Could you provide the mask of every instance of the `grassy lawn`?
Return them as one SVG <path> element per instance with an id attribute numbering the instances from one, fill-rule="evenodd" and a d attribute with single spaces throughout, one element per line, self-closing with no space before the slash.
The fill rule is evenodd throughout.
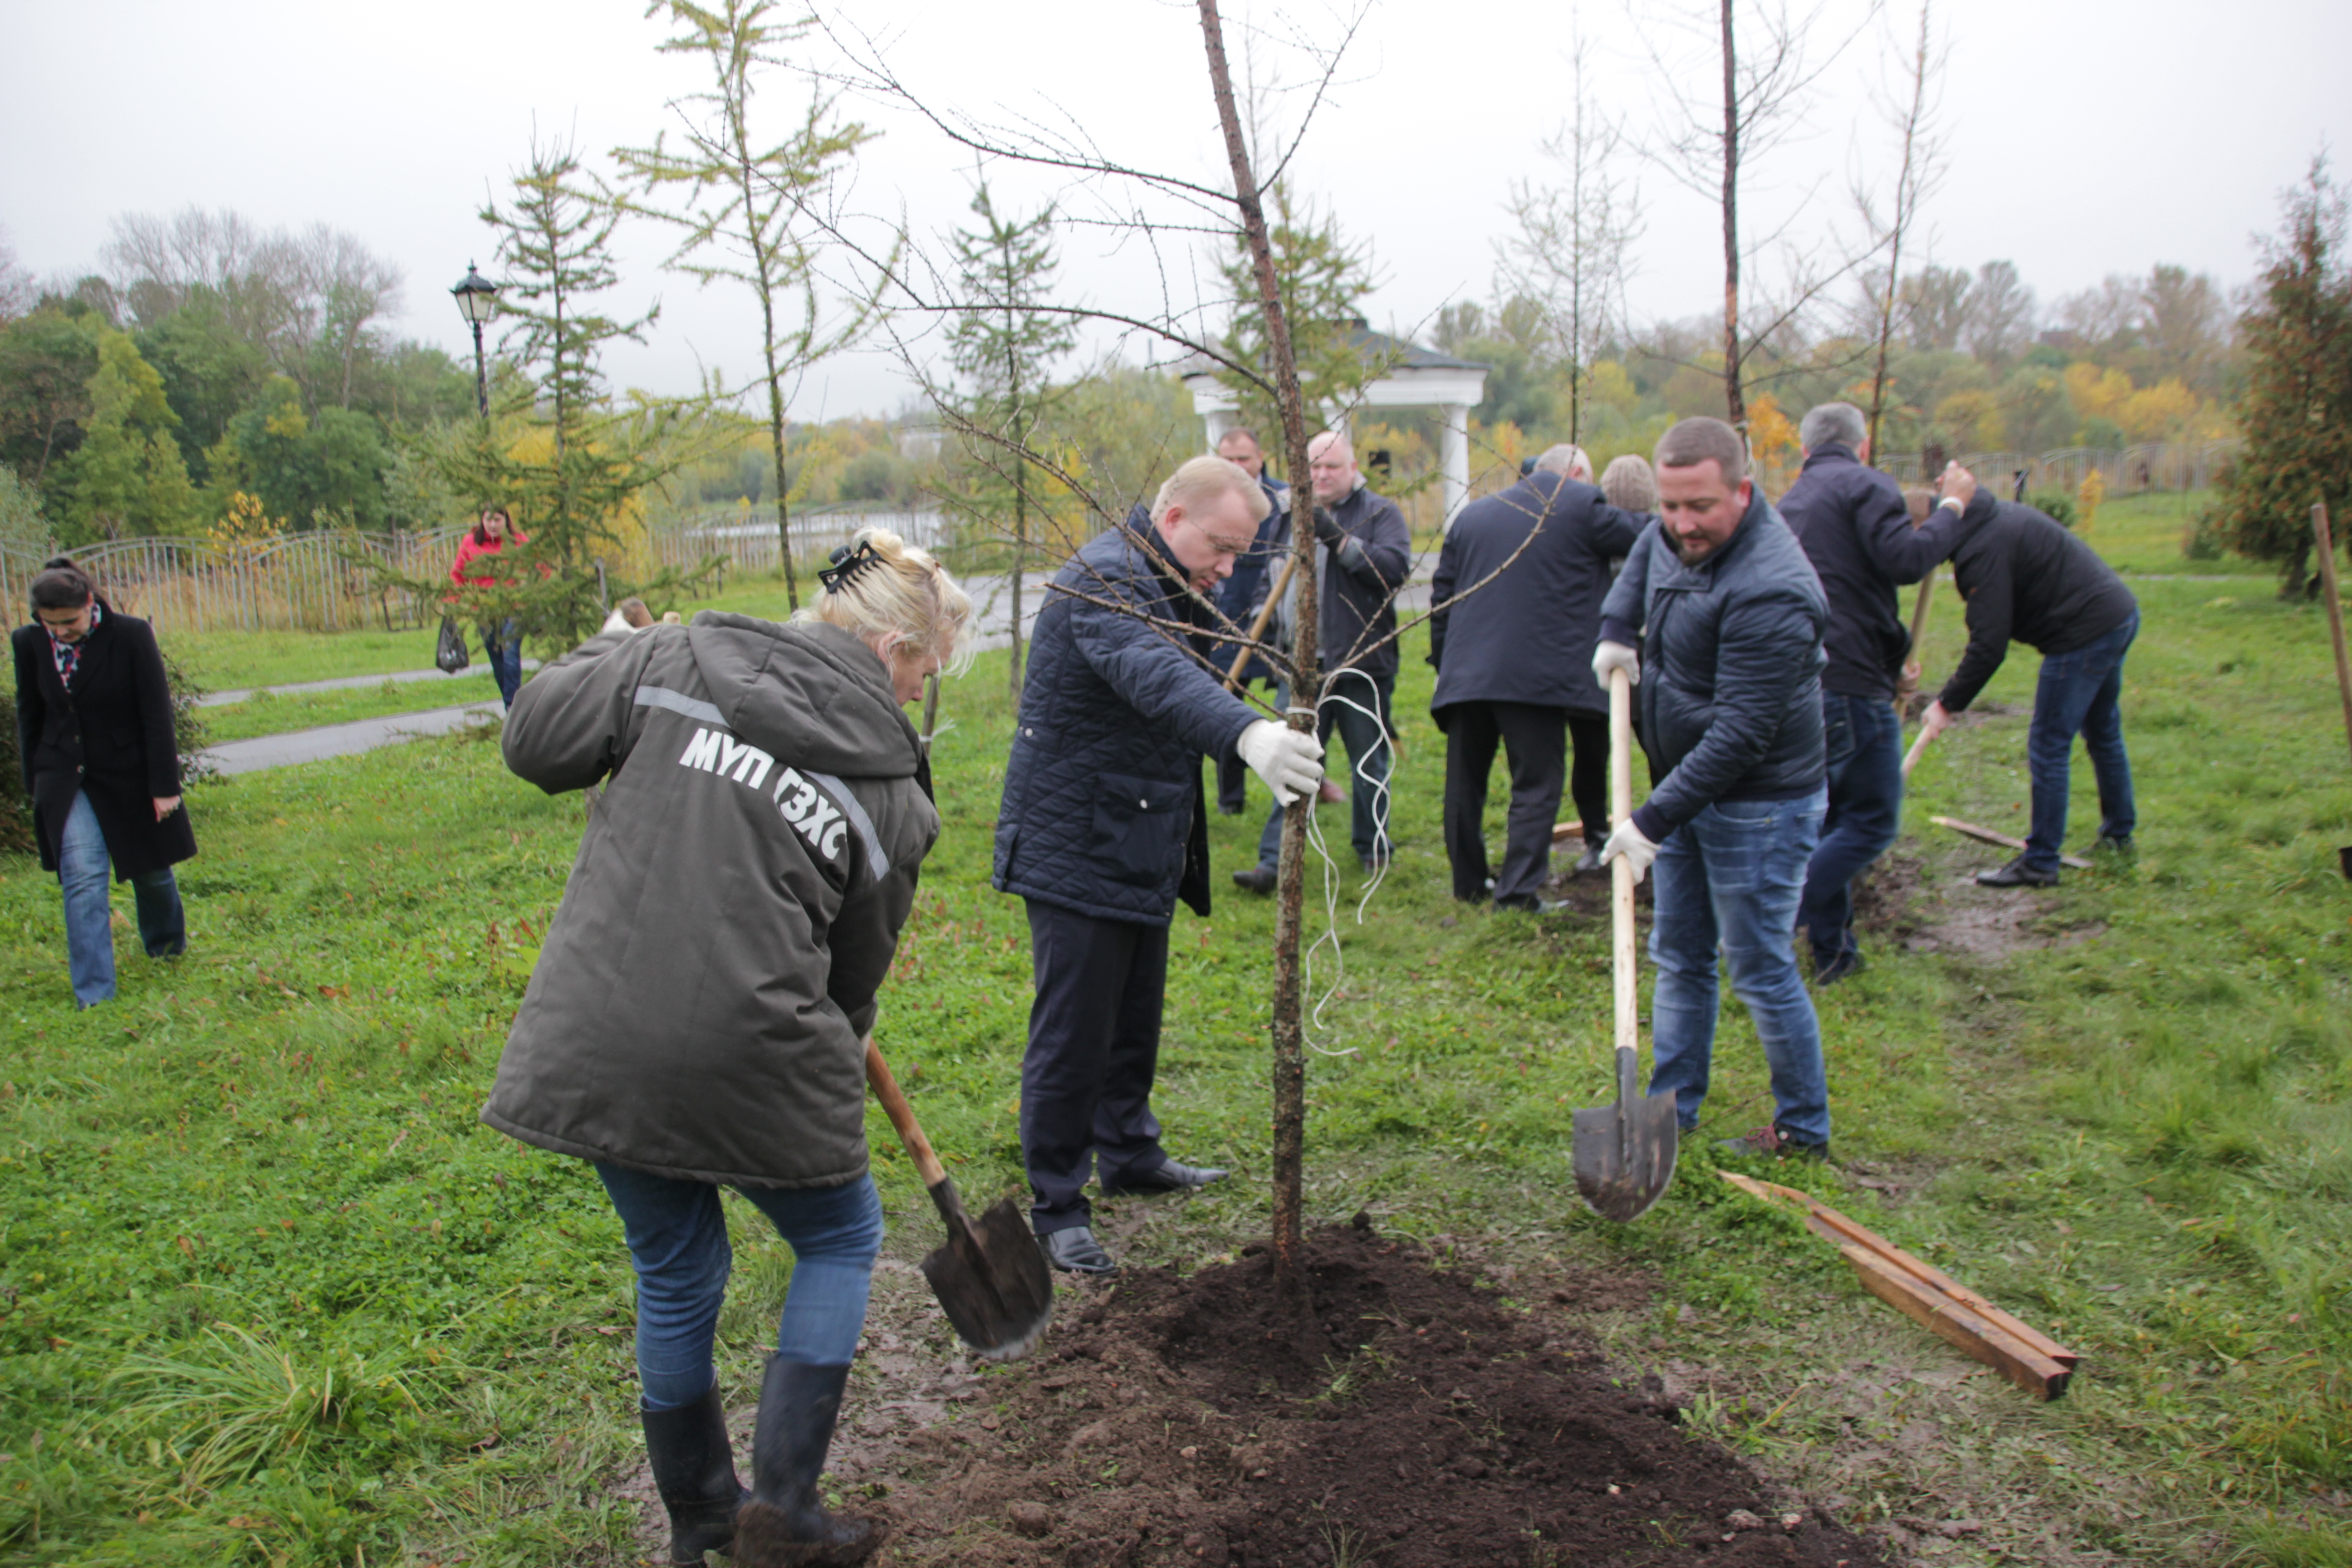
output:
<path id="1" fill-rule="evenodd" d="M 451 677 L 317 692 L 278 694 L 264 688 L 244 701 L 203 709 L 208 741 L 215 743 L 390 715 L 404 714 L 452 706 L 498 700 L 498 689 L 486 668 Z"/>
<path id="2" fill-rule="evenodd" d="M 1927 824 L 1938 812 L 2022 832 L 2023 731 L 2036 660 L 2015 656 L 1987 691 L 1986 711 L 1923 762 L 1899 861 L 1910 912 L 1870 938 L 1871 968 L 1822 995 L 1841 1170 L 1785 1173 L 2064 1340 L 2088 1358 L 2064 1402 L 2033 1405 L 1862 1292 L 1831 1249 L 1713 1179 L 1711 1143 L 1694 1143 L 1667 1201 L 1624 1230 L 1584 1214 L 1567 1172 L 1568 1110 L 1609 1098 L 1606 922 L 1482 913 L 1448 900 L 1437 815 L 1444 747 L 1426 717 L 1427 666 L 1407 660 L 1394 869 L 1358 924 L 1353 868 L 1337 886 L 1342 973 L 1323 950 L 1309 1141 L 1311 1209 L 1456 1239 L 1498 1279 L 1582 1265 L 1654 1276 L 1652 1306 L 1602 1321 L 1612 1354 L 1671 1376 L 1697 1426 L 1868 1521 L 1974 1520 L 1978 1531 L 1919 1546 L 1937 1562 L 2351 1563 L 2352 1030 L 2346 1008 L 2352 787 L 2318 615 L 2222 584 L 2138 584 L 2147 626 L 2131 659 L 2126 706 L 2142 811 L 2140 857 L 2021 900 L 1962 884 L 2002 858 Z M 635 1460 L 629 1279 L 616 1224 L 585 1168 L 509 1143 L 473 1121 L 577 840 L 581 808 L 512 781 L 489 745 L 455 737 L 208 785 L 192 803 L 205 856 L 185 869 L 194 949 L 175 965 L 125 955 L 123 998 L 87 1016 L 70 1010 L 54 880 L 20 858 L 0 868 L 0 1550 L 26 1563 L 622 1562 L 635 1512 L 607 1484 Z M 885 999 L 880 1037 L 968 1194 L 983 1201 L 1019 1184 L 1015 1097 L 1029 976 L 1023 911 L 984 885 L 1010 721 L 998 654 L 949 690 L 938 771 L 945 827 Z M 1226 892 L 1210 920 L 1177 919 L 1159 1109 L 1179 1155 L 1234 1163 L 1238 1175 L 1129 1244 L 1139 1260 L 1203 1261 L 1264 1227 L 1268 902 Z M 789 1274 L 789 1255 L 744 1224 L 721 1358 L 729 1389 L 747 1398 Z M 1753 1031 L 1727 1004 L 1706 1132 L 1727 1137 L 1769 1115 Z M 899 1257 L 929 1245 L 927 1204 L 877 1113 L 868 1120 Z M 1252 858 L 1262 791 L 1246 816 L 1212 820 L 1218 879 Z M 1951 667 L 1961 628 L 1948 599 L 1930 636 L 1930 671 Z M 2076 847 L 2096 831 L 2087 767 L 2077 766 Z"/>
<path id="3" fill-rule="evenodd" d="M 2180 493 L 2151 492 L 2110 500 L 2100 507 L 2088 537 L 2102 554 L 2120 571 L 2135 575 L 2198 574 L 2276 578 L 2276 567 L 2228 553 L 2201 561 L 2186 556 L 2183 544 L 2196 519 L 2216 498 L 2212 490 Z"/>

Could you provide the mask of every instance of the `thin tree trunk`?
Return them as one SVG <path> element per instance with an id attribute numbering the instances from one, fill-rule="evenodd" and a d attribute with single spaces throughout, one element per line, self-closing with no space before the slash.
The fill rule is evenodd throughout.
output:
<path id="1" fill-rule="evenodd" d="M 1290 725 L 1311 733 L 1320 685 L 1317 647 L 1318 605 L 1306 411 L 1267 226 L 1232 86 L 1217 0 L 1197 0 L 1210 75 L 1243 225 L 1265 312 L 1269 363 L 1292 476 L 1293 588 L 1296 605 Z M 1304 1045 L 1301 961 L 1307 819 L 1313 804 L 1311 791 L 1286 810 L 1279 859 L 1271 1036 L 1273 1124 L 1273 1259 L 1277 1298 L 1304 1314 L 1309 1306 L 1303 1252 Z"/>
<path id="2" fill-rule="evenodd" d="M 1741 357 L 1739 350 L 1739 258 L 1738 245 L 1737 204 L 1739 152 L 1734 27 L 1734 0 L 1721 0 L 1724 114 L 1722 197 L 1722 224 L 1725 266 L 1724 371 L 1728 424 L 1744 432 L 1747 416 L 1741 383 Z"/>
<path id="3" fill-rule="evenodd" d="M 1022 627 L 1024 570 L 1028 542 L 1025 499 L 1025 459 L 1015 456 L 1014 548 L 1010 584 L 1011 628 L 1009 681 L 1011 698 L 1017 710 L 1023 685 L 1023 650 Z M 1015 426 L 1015 453 L 1025 450 L 1026 432 L 1016 418 Z"/>
<path id="4" fill-rule="evenodd" d="M 1899 262 L 1903 240 L 1911 216 L 1910 210 L 1916 143 L 1927 76 L 1929 15 L 1927 5 L 1922 4 L 1919 37 L 1914 61 L 1914 94 L 1905 126 L 1904 154 L 1896 193 L 1868 421 L 1867 438 L 1872 461 L 1876 459 L 1881 422 L 1885 400 L 1892 325 L 1899 280 Z M 1934 476 L 1923 476 L 1932 484 Z"/>

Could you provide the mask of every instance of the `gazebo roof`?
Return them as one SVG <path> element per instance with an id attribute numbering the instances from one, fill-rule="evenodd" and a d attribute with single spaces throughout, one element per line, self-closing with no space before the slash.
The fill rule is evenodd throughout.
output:
<path id="1" fill-rule="evenodd" d="M 1407 340 L 1369 329 L 1360 319 L 1351 322 L 1344 332 L 1350 345 L 1372 362 L 1389 363 L 1393 370 L 1442 370 L 1489 372 L 1491 364 L 1450 356 Z"/>

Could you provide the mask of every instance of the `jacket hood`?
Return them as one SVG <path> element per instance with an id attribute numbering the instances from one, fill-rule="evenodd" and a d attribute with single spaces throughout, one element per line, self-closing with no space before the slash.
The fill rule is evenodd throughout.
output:
<path id="1" fill-rule="evenodd" d="M 685 635 L 709 698 L 735 732 L 805 769 L 856 778 L 888 779 L 915 776 L 920 758 L 917 731 L 898 705 L 884 662 L 847 630 L 820 622 L 780 624 L 729 612 L 705 611 L 697 615 Z"/>

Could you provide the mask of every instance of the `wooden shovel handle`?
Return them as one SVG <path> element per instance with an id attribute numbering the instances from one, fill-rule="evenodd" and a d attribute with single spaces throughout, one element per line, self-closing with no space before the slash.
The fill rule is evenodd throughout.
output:
<path id="1" fill-rule="evenodd" d="M 946 1179 L 946 1174 L 872 1037 L 866 1039 L 866 1066 L 867 1080 L 927 1187 L 933 1187 Z"/>
<path id="2" fill-rule="evenodd" d="M 1924 727 L 1907 751 L 1903 760 L 1901 770 L 1903 778 L 1906 781 L 1933 738 L 1933 732 Z"/>
<path id="3" fill-rule="evenodd" d="M 1296 554 L 1287 554 L 1284 559 L 1265 603 L 1254 619 L 1248 632 L 1250 646 L 1244 647 L 1233 660 L 1224 682 L 1226 689 L 1231 690 L 1237 687 L 1243 670 L 1253 655 L 1287 586 L 1296 564 Z"/>
<path id="4" fill-rule="evenodd" d="M 1612 864 L 1612 959 L 1615 1048 L 1622 1053 L 1636 1050 L 1638 1017 L 1633 868 L 1622 855 Z M 1632 815 L 1632 752 L 1631 681 L 1624 668 L 1617 668 L 1610 674 L 1611 771 L 1611 806 L 1612 826 L 1623 823 Z"/>

